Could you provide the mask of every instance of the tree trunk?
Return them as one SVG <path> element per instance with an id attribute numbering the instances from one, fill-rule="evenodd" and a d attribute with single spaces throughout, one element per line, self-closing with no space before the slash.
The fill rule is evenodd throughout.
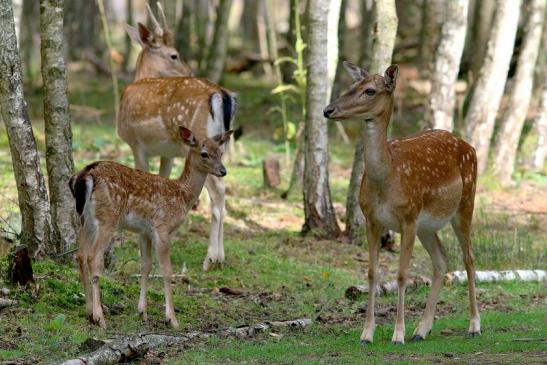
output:
<path id="1" fill-rule="evenodd" d="M 312 230 L 319 230 L 328 237 L 338 236 L 340 232 L 332 203 L 328 175 L 328 137 L 327 124 L 322 111 L 327 102 L 328 84 L 328 61 L 326 56 L 330 46 L 327 42 L 328 38 L 327 30 L 329 9 L 329 0 L 309 0 L 307 11 L 308 50 L 307 55 L 306 115 L 304 156 L 305 164 L 303 189 L 304 197 L 305 222 L 302 231 L 305 233 Z"/>
<path id="2" fill-rule="evenodd" d="M 446 7 L 444 0 L 422 0 L 421 13 L 421 27 L 420 31 L 419 60 L 423 77 L 430 79 L 433 71 L 433 60 L 436 48 L 437 48 L 440 40 L 440 34 L 442 22 L 442 18 L 445 16 L 444 11 Z"/>
<path id="3" fill-rule="evenodd" d="M 374 30 L 372 43 L 370 72 L 374 74 L 378 73 L 382 74 L 391 63 L 398 22 L 394 0 L 377 0 L 374 9 Z M 363 122 L 360 127 L 359 137 L 356 143 L 352 172 L 349 185 L 346 206 L 346 232 L 351 242 L 356 242 L 359 238 L 358 230 L 362 229 L 364 222 L 364 217 L 359 204 L 359 198 L 360 184 L 364 174 L 365 168 L 365 164 L 364 160 L 365 150 L 364 138 L 365 132 L 365 123 Z"/>
<path id="4" fill-rule="evenodd" d="M 59 253 L 67 251 L 74 245 L 77 239 L 77 218 L 75 213 L 74 200 L 68 186 L 68 181 L 74 170 L 72 155 L 72 137 L 71 124 L 67 91 L 66 67 L 63 52 L 63 12 L 64 0 L 40 0 L 40 22 L 41 44 L 42 74 L 44 86 L 44 113 L 46 144 L 46 163 L 47 167 L 53 232 L 52 239 L 56 247 L 52 247 L 49 251 L 55 251 Z"/>
<path id="5" fill-rule="evenodd" d="M 347 31 L 346 26 L 345 15 L 347 3 L 347 0 L 341 0 L 340 10 L 339 14 L 338 25 L 338 57 L 335 76 L 334 81 L 330 95 L 329 102 L 337 98 L 343 88 L 343 77 L 344 73 L 343 68 L 343 61 L 346 60 L 346 56 L 344 52 L 345 48 L 345 35 Z"/>
<path id="6" fill-rule="evenodd" d="M 124 57 L 122 67 L 123 71 L 126 72 L 128 71 L 130 56 L 131 58 L 132 40 L 126 32 L 125 37 L 125 44 Z M 133 0 L 126 0 L 126 6 L 127 16 L 126 20 L 127 24 L 134 26 L 133 25 Z"/>
<path id="7" fill-rule="evenodd" d="M 34 62 L 37 58 L 35 37 L 38 32 L 38 22 L 34 21 L 39 15 L 39 3 L 35 0 L 23 0 L 22 20 L 20 24 L 20 36 L 19 45 L 24 73 L 24 76 L 29 80 L 34 81 L 36 78 L 35 66 L 37 66 L 36 62 Z"/>
<path id="8" fill-rule="evenodd" d="M 39 157 L 26 104 L 24 100 L 20 58 L 17 49 L 17 45 L 13 14 L 10 0 L 0 0 L 0 34 L 2 34 L 2 47 L 0 47 L 0 105 L 1 115 L 7 131 L 15 179 L 17 184 L 19 203 L 22 219 L 21 243 L 27 245 L 34 257 L 42 257 L 49 242 L 51 229 L 50 222 L 50 210 L 45 181 L 40 169 Z"/>
<path id="9" fill-rule="evenodd" d="M 475 0 L 475 6 L 473 20 L 469 34 L 467 47 L 464 51 L 464 58 L 469 65 L 469 69 L 471 73 L 471 80 L 474 81 L 478 78 L 479 72 L 484 59 L 487 45 L 489 32 L 492 26 L 492 23 L 495 6 L 495 0 Z"/>
<path id="10" fill-rule="evenodd" d="M 533 161 L 532 165 L 535 170 L 540 171 L 543 169 L 547 152 L 547 76 L 544 69 L 543 71 L 544 75 L 541 98 L 536 117 L 534 120 L 534 131 L 537 137 L 536 146 L 533 153 Z"/>
<path id="11" fill-rule="evenodd" d="M 87 0 L 85 1 L 67 1 L 64 13 L 64 30 L 68 53 L 68 57 L 73 60 L 80 60 L 87 53 L 105 49 L 101 44 L 101 37 L 99 36 L 99 12 L 97 4 L 95 0 Z"/>
<path id="12" fill-rule="evenodd" d="M 191 45 L 192 29 L 193 31 L 192 22 L 192 6 L 191 2 L 187 0 L 183 0 L 182 9 L 182 14 L 178 22 L 175 37 L 175 46 L 184 61 L 189 62 L 193 58 L 193 54 Z"/>
<path id="13" fill-rule="evenodd" d="M 447 0 L 443 14 L 444 18 L 442 23 L 441 36 L 438 46 L 434 55 L 434 62 L 433 71 L 431 77 L 431 92 L 428 101 L 428 110 L 426 116 L 426 123 L 435 128 L 453 131 L 453 119 L 455 104 L 455 92 L 454 88 L 457 78 L 464 45 L 467 25 L 468 0 Z"/>
<path id="14" fill-rule="evenodd" d="M 464 122 L 471 145 L 477 150 L 478 172 L 482 173 L 486 170 L 491 139 L 493 132 L 496 116 L 504 90 L 511 58 L 514 46 L 520 9 L 520 0 L 507 1 L 503 0 L 496 0 L 496 10 L 485 57 Z"/>
<path id="15" fill-rule="evenodd" d="M 519 140 L 526 117 L 532 94 L 534 70 L 538 56 L 545 13 L 545 6 L 546 0 L 533 0 L 526 4 L 528 12 L 527 20 L 525 24 L 523 44 L 519 54 L 516 73 L 514 78 L 507 111 L 501 121 L 501 125 L 497 136 L 493 154 L 494 158 L 493 169 L 501 184 L 506 186 L 510 184 L 518 150 Z"/>
<path id="16" fill-rule="evenodd" d="M 221 0 L 217 8 L 217 15 L 213 40 L 209 52 L 207 63 L 207 78 L 216 83 L 218 83 L 222 75 L 226 57 L 229 36 L 228 24 L 228 20 L 233 0 Z"/>
<path id="17" fill-rule="evenodd" d="M 361 4 L 361 42 L 360 47 L 359 62 L 362 67 L 369 67 L 371 60 L 371 54 L 373 38 L 374 15 L 375 0 L 362 0 L 360 4 Z"/>
<path id="18" fill-rule="evenodd" d="M 197 52 L 198 66 L 198 70 L 202 73 L 206 71 L 207 65 L 207 52 L 209 48 L 208 45 L 208 32 L 210 21 L 208 0 L 198 0 L 195 4 L 196 8 L 195 15 L 195 19 L 197 38 L 198 47 Z"/>

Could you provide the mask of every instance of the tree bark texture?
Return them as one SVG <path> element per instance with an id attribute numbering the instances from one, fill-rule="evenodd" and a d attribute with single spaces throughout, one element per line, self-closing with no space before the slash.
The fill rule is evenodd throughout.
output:
<path id="1" fill-rule="evenodd" d="M 175 34 L 175 46 L 184 61 L 188 62 L 192 59 L 193 55 L 191 44 L 192 34 L 192 11 L 193 11 L 191 2 L 187 0 L 183 0 L 182 13 L 180 17 L 178 22 L 177 27 Z"/>
<path id="2" fill-rule="evenodd" d="M 475 81 L 478 77 L 485 55 L 488 40 L 488 36 L 492 26 L 493 15 L 495 10 L 495 0 L 476 0 L 473 19 L 473 24 L 471 25 L 468 40 L 468 44 L 464 53 L 464 59 L 468 60 L 469 68 L 472 80 Z"/>
<path id="3" fill-rule="evenodd" d="M 370 72 L 373 74 L 377 73 L 382 74 L 391 63 L 391 61 L 396 35 L 398 22 L 394 0 L 377 0 L 374 7 L 374 13 L 373 38 L 372 42 Z M 364 217 L 359 204 L 359 200 L 360 184 L 364 174 L 365 168 L 364 156 L 366 147 L 364 142 L 365 124 L 363 121 L 360 127 L 359 137 L 356 144 L 353 164 L 346 204 L 346 233 L 351 241 L 354 242 L 359 238 L 358 230 L 363 228 L 364 223 Z"/>
<path id="4" fill-rule="evenodd" d="M 328 164 L 329 160 L 328 153 L 328 137 L 327 122 L 323 115 L 323 108 L 328 103 L 327 94 L 329 89 L 328 84 L 328 61 L 326 56 L 329 47 L 327 30 L 329 7 L 330 0 L 310 0 L 308 4 L 307 13 L 308 48 L 306 64 L 307 70 L 305 138 L 304 155 L 305 162 L 303 191 L 304 199 L 305 221 L 303 228 L 303 232 L 316 229 L 331 237 L 337 236 L 340 232 L 333 207 L 329 185 Z"/>
<path id="5" fill-rule="evenodd" d="M 433 71 L 431 75 L 431 91 L 428 101 L 428 110 L 426 114 L 426 123 L 435 128 L 453 131 L 453 119 L 456 97 L 454 88 L 458 74 L 465 41 L 465 37 L 467 26 L 468 0 L 446 0 L 442 23 L 440 41 L 434 54 L 434 60 Z"/>
<path id="6" fill-rule="evenodd" d="M 371 53 L 373 37 L 374 16 L 374 12 L 375 0 L 362 0 L 360 4 L 361 8 L 361 34 L 360 36 L 361 40 L 359 57 L 358 61 L 361 67 L 368 68 L 371 61 Z"/>
<path id="7" fill-rule="evenodd" d="M 538 56 L 545 13 L 546 0 L 533 0 L 526 3 L 527 11 L 527 21 L 525 22 L 524 37 L 518 60 L 516 73 L 514 77 L 507 110 L 501 121 L 494 148 L 493 171 L 503 186 L 511 183 L 520 137 L 532 95 L 534 72 Z"/>
<path id="8" fill-rule="evenodd" d="M 45 181 L 40 169 L 39 157 L 23 93 L 23 88 L 20 58 L 17 49 L 16 36 L 11 1 L 7 0 L 0 0 L 0 38 L 2 42 L 0 49 L 0 111 L 7 131 L 14 173 L 18 191 L 18 200 L 22 218 L 21 242 L 29 247 L 32 254 L 36 257 L 42 257 L 49 242 L 51 229 L 50 220 L 50 209 Z"/>
<path id="9" fill-rule="evenodd" d="M 419 60 L 423 77 L 430 79 L 433 71 L 433 62 L 435 50 L 438 46 L 440 38 L 441 20 L 444 16 L 443 12 L 444 8 L 445 0 L 422 0 L 421 10 L 422 14 L 421 19 L 421 24 L 419 46 Z"/>
<path id="10" fill-rule="evenodd" d="M 46 162 L 47 168 L 53 233 L 51 243 L 55 245 L 47 251 L 65 252 L 73 246 L 77 239 L 77 218 L 75 213 L 74 200 L 68 186 L 68 181 L 73 173 L 74 167 L 72 155 L 72 137 L 71 122 L 67 90 L 67 72 L 63 52 L 63 14 L 64 0 L 40 0 L 40 23 L 41 45 L 42 75 L 44 86 L 44 112 L 46 147 Z"/>
<path id="11" fill-rule="evenodd" d="M 490 145 L 497 113 L 504 90 L 515 41 L 521 2 L 520 0 L 496 0 L 496 9 L 486 52 L 486 56 L 483 63 L 464 122 L 470 143 L 477 150 L 478 172 L 482 173 L 486 170 Z"/>
<path id="12" fill-rule="evenodd" d="M 218 84 L 222 74 L 225 62 L 229 36 L 228 25 L 228 20 L 233 0 L 220 0 L 217 10 L 214 35 L 212 43 L 209 51 L 207 63 L 207 78 Z"/>
<path id="13" fill-rule="evenodd" d="M 544 75 L 543 84 L 541 94 L 540 105 L 539 103 L 537 114 L 534 120 L 534 132 L 537 137 L 537 139 L 533 154 L 532 167 L 533 165 L 534 170 L 540 171 L 544 168 L 545 159 L 547 155 L 547 75 Z"/>

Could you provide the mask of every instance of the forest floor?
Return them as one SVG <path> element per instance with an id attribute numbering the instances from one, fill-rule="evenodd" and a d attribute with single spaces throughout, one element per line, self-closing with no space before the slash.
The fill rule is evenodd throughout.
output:
<path id="1" fill-rule="evenodd" d="M 227 217 L 225 227 L 226 264 L 209 272 L 202 272 L 201 265 L 207 249 L 209 225 L 209 210 L 205 193 L 199 207 L 175 236 L 172 245 L 172 262 L 177 274 L 186 268 L 185 279 L 176 279 L 174 302 L 181 331 L 206 330 L 271 321 L 310 318 L 314 324 L 301 330 L 272 330 L 249 339 L 217 338 L 197 341 L 188 346 L 155 349 L 144 363 L 247 363 L 251 364 L 336 363 L 434 363 L 541 364 L 547 357 L 547 293 L 545 283 L 509 283 L 477 284 L 482 321 L 482 337 L 465 339 L 468 322 L 467 288 L 459 285 L 443 288 L 432 333 L 425 341 L 398 346 L 390 344 L 395 314 L 396 296 L 390 295 L 377 299 L 378 325 L 374 344 L 365 346 L 359 343 L 366 307 L 365 300 L 351 301 L 343 295 L 348 286 L 365 283 L 368 255 L 362 246 L 298 235 L 303 222 L 301 194 L 296 190 L 287 200 L 280 199 L 280 192 L 287 186 L 290 166 L 284 162 L 281 143 L 272 141 L 272 131 L 280 125 L 277 115 L 267 112 L 276 102 L 269 92 L 271 85 L 229 79 L 229 85 L 240 93 L 240 108 L 236 122 L 244 126 L 244 135 L 237 143 L 233 161 L 227 163 Z M 139 259 L 138 244 L 134 235 L 120 232 L 116 237 L 113 262 L 100 281 L 108 328 L 105 332 L 88 323 L 85 317 L 84 300 L 75 263 L 58 264 L 49 259 L 34 264 L 36 285 L 32 291 L 12 287 L 10 297 L 19 300 L 19 305 L 0 311 L 0 363 L 49 363 L 75 357 L 86 352 L 81 343 L 91 337 L 106 339 L 122 334 L 155 333 L 178 334 L 163 323 L 163 285 L 159 279 L 150 279 L 148 323 L 141 322 L 137 315 Z M 547 213 L 547 180 L 544 175 L 523 175 L 514 189 L 500 189 L 488 175 L 480 179 L 473 237 L 477 269 L 546 269 Z M 71 104 L 80 106 L 73 107 L 75 164 L 78 169 L 97 159 L 112 159 L 132 166 L 129 149 L 115 134 L 110 90 L 106 80 L 71 80 Z M 333 128 L 330 171 L 333 200 L 339 217 L 343 216 L 353 148 L 341 142 Z M 0 216 L 17 230 L 16 193 L 5 134 L 0 134 Z M 262 178 L 262 160 L 267 155 L 278 156 L 282 162 L 283 183 L 279 189 L 264 189 Z M 428 289 L 423 287 L 406 296 L 408 341 L 423 311 Z M 447 228 L 440 233 L 449 255 L 449 270 L 463 269 L 460 250 L 451 230 Z M 39 94 L 28 93 L 39 148 L 43 149 L 44 141 Z M 411 275 L 431 275 L 429 258 L 421 245 L 416 245 L 411 268 Z M 383 280 L 395 280 L 398 257 L 397 253 L 381 252 L 380 275 Z M 405 134 L 418 128 L 410 121 L 395 118 L 394 134 Z M 218 291 L 222 287 L 241 290 L 241 295 L 231 295 Z M 174 175 L 180 172 L 182 164 L 179 160 Z M 0 242 L 0 257 L 7 247 Z M 5 270 L 5 260 L 0 259 L 0 270 Z M 355 129 L 357 123 L 349 123 L 349 132 Z M 159 273 L 155 264 L 153 274 Z"/>

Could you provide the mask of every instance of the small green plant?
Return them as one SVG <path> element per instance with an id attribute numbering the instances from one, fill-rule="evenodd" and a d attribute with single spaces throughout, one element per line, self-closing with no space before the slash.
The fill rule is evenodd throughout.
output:
<path id="1" fill-rule="evenodd" d="M 65 323 L 66 317 L 64 314 L 58 314 L 55 318 L 48 322 L 45 326 L 46 331 L 54 332 L 58 335 L 60 331 L 64 323 Z"/>

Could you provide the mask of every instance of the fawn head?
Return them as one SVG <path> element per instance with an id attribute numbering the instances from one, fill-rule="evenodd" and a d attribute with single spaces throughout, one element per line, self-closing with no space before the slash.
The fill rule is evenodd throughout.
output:
<path id="1" fill-rule="evenodd" d="M 159 16 L 161 20 L 161 25 L 155 17 L 149 5 L 146 6 L 152 25 L 151 29 L 138 22 L 138 29 L 126 23 L 125 28 L 130 38 L 142 46 L 142 50 L 138 57 L 135 79 L 177 76 L 192 76 L 193 73 L 189 66 L 180 59 L 180 55 L 173 46 L 173 36 L 168 27 L 165 15 L 159 1 L 157 4 Z"/>
<path id="2" fill-rule="evenodd" d="M 398 72 L 398 65 L 390 65 L 386 70 L 384 76 L 377 74 L 371 75 L 365 70 L 351 63 L 344 61 L 344 66 L 355 82 L 348 90 L 326 107 L 323 111 L 325 118 L 339 120 L 355 118 L 362 118 L 369 119 L 373 116 L 378 116 L 382 114 L 387 110 L 391 111 L 393 100 L 393 93 L 395 89 Z"/>
<path id="3" fill-rule="evenodd" d="M 182 126 L 179 126 L 179 130 L 184 144 L 190 147 L 190 154 L 193 155 L 193 160 L 195 165 L 199 171 L 211 174 L 221 178 L 227 174 L 226 169 L 222 162 L 222 157 L 224 150 L 221 146 L 228 141 L 233 132 L 233 129 L 209 138 L 206 137 L 199 141 L 195 137 L 191 130 Z"/>

